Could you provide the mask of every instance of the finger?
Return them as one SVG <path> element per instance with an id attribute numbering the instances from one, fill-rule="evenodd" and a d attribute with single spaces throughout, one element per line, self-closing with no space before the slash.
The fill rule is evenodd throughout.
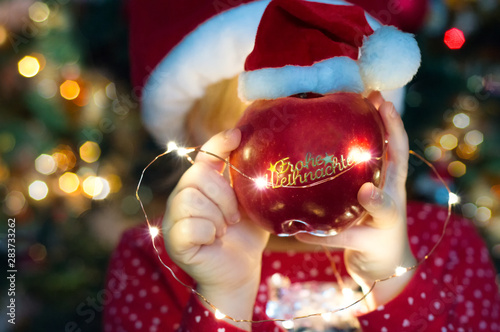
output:
<path id="1" fill-rule="evenodd" d="M 358 192 L 358 200 L 372 218 L 367 218 L 366 225 L 377 228 L 388 228 L 394 225 L 400 220 L 399 211 L 395 202 L 387 193 L 373 185 L 372 183 L 365 183 Z"/>
<path id="2" fill-rule="evenodd" d="M 169 253 L 175 255 L 184 255 L 189 254 L 189 256 L 183 259 L 183 263 L 189 263 L 190 259 L 195 255 L 200 246 L 206 245 L 210 245 L 215 241 L 216 235 L 216 228 L 212 221 L 202 218 L 187 218 L 176 222 L 165 237 L 167 246 L 170 248 L 175 248 L 175 250 L 170 250 Z"/>
<path id="3" fill-rule="evenodd" d="M 241 139 L 241 130 L 234 128 L 236 129 L 230 129 L 217 134 L 204 144 L 201 149 L 208 152 L 218 156 L 223 159 L 225 159 L 229 156 L 232 151 L 238 147 Z M 195 159 L 195 163 L 204 163 L 208 165 L 219 172 L 221 172 L 224 170 L 225 162 L 211 155 L 206 153 L 200 152 Z"/>
<path id="4" fill-rule="evenodd" d="M 389 102 L 383 102 L 380 107 L 379 110 L 387 132 L 388 146 L 388 152 L 391 169 L 388 172 L 390 176 L 395 176 L 396 180 L 396 184 L 399 188 L 404 187 L 408 169 L 409 150 L 408 143 L 408 138 L 401 118 L 397 112 L 393 104 Z"/>
<path id="5" fill-rule="evenodd" d="M 217 206 L 220 210 L 224 218 L 228 224 L 233 224 L 238 222 L 241 217 L 238 208 L 238 204 L 236 196 L 228 181 L 220 173 L 204 163 L 195 163 L 181 178 L 178 184 L 170 196 L 176 195 L 185 188 L 194 188 L 198 190 Z"/>
<path id="6" fill-rule="evenodd" d="M 170 222 L 174 224 L 180 220 L 191 218 L 201 218 L 209 220 L 213 222 L 216 229 L 216 236 L 220 237 L 225 234 L 226 228 L 226 223 L 224 222 L 224 218 L 219 208 L 206 196 L 197 189 L 191 187 L 187 187 L 179 192 L 171 201 L 171 208 L 169 211 Z"/>
<path id="7" fill-rule="evenodd" d="M 379 109 L 380 105 L 385 102 L 385 101 L 382 95 L 379 91 L 373 91 L 368 95 L 367 99 L 374 105 L 376 109 Z"/>

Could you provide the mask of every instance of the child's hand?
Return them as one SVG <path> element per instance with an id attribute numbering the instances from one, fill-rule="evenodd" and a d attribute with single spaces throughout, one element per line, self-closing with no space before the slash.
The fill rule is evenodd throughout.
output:
<path id="1" fill-rule="evenodd" d="M 165 245 L 170 257 L 177 264 L 197 282 L 198 291 L 214 304 L 224 313 L 238 319 L 250 319 L 260 278 L 262 253 L 269 237 L 268 233 L 241 218 L 235 193 L 227 180 L 222 174 L 225 165 L 222 161 L 203 153 L 198 153 L 193 166 L 186 171 L 168 199 L 163 225 Z M 227 157 L 240 143 L 241 133 L 237 128 L 220 133 L 211 138 L 202 148 L 223 158 Z"/>
<path id="2" fill-rule="evenodd" d="M 300 234 L 296 236 L 300 241 L 345 249 L 344 257 L 349 274 L 366 290 L 377 280 L 393 275 L 397 266 L 410 267 L 415 265 L 416 261 L 410 249 L 407 233 L 406 222 L 406 194 L 405 185 L 408 167 L 409 150 L 408 145 L 408 139 L 401 118 L 391 103 L 384 101 L 379 93 L 372 93 L 369 98 L 379 110 L 387 131 L 388 139 L 388 154 L 389 160 L 385 185 L 382 191 L 370 183 L 365 183 L 358 192 L 358 199 L 361 205 L 368 211 L 369 215 L 360 223 L 334 236 L 321 238 L 306 234 Z M 414 271 L 409 271 L 405 275 L 379 283 L 372 292 L 373 306 L 384 304 L 396 296 L 406 286 Z"/>

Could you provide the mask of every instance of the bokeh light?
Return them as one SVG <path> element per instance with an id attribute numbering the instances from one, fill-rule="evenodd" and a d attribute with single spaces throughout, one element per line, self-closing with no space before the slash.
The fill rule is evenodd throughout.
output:
<path id="1" fill-rule="evenodd" d="M 37 58 L 36 58 L 32 56 L 24 56 L 18 63 L 18 70 L 21 75 L 28 78 L 33 77 L 39 73 L 40 69 L 40 64 Z"/>
<path id="2" fill-rule="evenodd" d="M 31 245 L 28 250 L 28 253 L 31 259 L 36 262 L 39 262 L 44 261 L 47 255 L 47 251 L 45 246 L 39 243 L 34 243 L 36 244 Z"/>
<path id="3" fill-rule="evenodd" d="M 457 137 L 455 135 L 451 134 L 444 134 L 440 139 L 440 144 L 444 149 L 448 150 L 452 150 L 457 147 L 458 141 Z"/>
<path id="4" fill-rule="evenodd" d="M 35 168 L 39 173 L 47 175 L 54 173 L 56 171 L 57 167 L 56 161 L 54 159 L 51 155 L 43 154 L 42 154 L 35 159 Z"/>
<path id="5" fill-rule="evenodd" d="M 29 8 L 29 17 L 35 22 L 39 22 L 37 23 L 44 22 L 48 18 L 50 14 L 50 10 L 47 4 L 37 1 L 32 4 Z"/>
<path id="6" fill-rule="evenodd" d="M 45 182 L 38 180 L 36 180 L 29 185 L 29 196 L 34 199 L 37 200 L 42 200 L 47 197 L 48 191 L 48 187 Z"/>
<path id="7" fill-rule="evenodd" d="M 98 144 L 94 142 L 90 141 L 88 141 L 81 145 L 79 150 L 80 158 L 84 161 L 88 163 L 92 163 L 98 160 L 100 156 L 101 152 L 101 150 Z"/>
<path id="8" fill-rule="evenodd" d="M 8 37 L 8 33 L 6 29 L 3 25 L 0 25 L 0 45 L 3 45 L 6 41 Z"/>
<path id="9" fill-rule="evenodd" d="M 476 146 L 482 143 L 484 139 L 484 137 L 483 133 L 478 130 L 471 130 L 466 134 L 464 138 L 465 142 L 473 146 Z"/>
<path id="10" fill-rule="evenodd" d="M 431 161 L 435 161 L 439 160 L 442 156 L 442 151 L 439 147 L 432 145 L 425 148 L 424 153 L 427 159 Z"/>
<path id="11" fill-rule="evenodd" d="M 467 114 L 463 113 L 459 113 L 454 116 L 452 121 L 455 126 L 456 127 L 462 129 L 468 127 L 470 123 L 470 118 Z"/>
<path id="12" fill-rule="evenodd" d="M 82 187 L 83 185 L 83 190 L 86 195 L 94 199 L 99 200 L 106 198 L 110 194 L 110 189 L 109 182 L 105 179 L 100 177 L 94 176 L 88 176 L 83 182 Z"/>
<path id="13" fill-rule="evenodd" d="M 451 49 L 460 49 L 463 45 L 465 43 L 465 39 L 464 35 L 462 31 L 456 28 L 451 28 L 445 32 L 444 41 L 445 44 Z"/>
<path id="14" fill-rule="evenodd" d="M 482 206 L 478 208 L 475 215 L 475 219 L 480 222 L 486 222 L 491 219 L 492 213 L 490 208 Z"/>
<path id="15" fill-rule="evenodd" d="M 80 88 L 79 84 L 75 81 L 71 80 L 67 80 L 61 84 L 60 87 L 60 93 L 63 98 L 68 100 L 72 100 L 76 98 L 77 98 L 80 93 Z"/>
<path id="16" fill-rule="evenodd" d="M 80 183 L 80 181 L 78 177 L 75 173 L 69 172 L 65 172 L 59 179 L 59 185 L 60 189 L 66 193 L 71 193 L 75 192 L 78 188 Z"/>
<path id="17" fill-rule="evenodd" d="M 452 161 L 448 166 L 448 173 L 454 177 L 459 177 L 463 176 L 466 172 L 466 166 L 463 162 L 459 161 Z"/>
<path id="18" fill-rule="evenodd" d="M 46 99 L 48 99 L 53 98 L 56 94 L 58 89 L 55 81 L 51 79 L 45 78 L 39 82 L 37 88 L 39 95 Z"/>
<path id="19" fill-rule="evenodd" d="M 7 194 L 7 195 L 5 199 L 5 206 L 7 214 L 15 216 L 16 215 L 17 215 L 24 209 L 26 201 L 25 197 L 21 192 L 17 191 L 12 191 Z"/>

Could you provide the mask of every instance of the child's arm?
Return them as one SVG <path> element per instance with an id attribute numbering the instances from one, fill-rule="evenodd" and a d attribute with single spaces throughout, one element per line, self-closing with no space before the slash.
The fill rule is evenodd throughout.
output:
<path id="1" fill-rule="evenodd" d="M 197 282 L 197 290 L 213 303 L 221 312 L 237 319 L 251 319 L 256 294 L 260 279 L 262 253 L 270 234 L 250 223 L 240 219 L 236 197 L 228 181 L 221 174 L 224 168 L 224 163 L 217 159 L 203 153 L 199 153 L 193 166 L 186 171 L 168 199 L 163 225 L 163 230 L 166 248 L 170 258 Z M 209 151 L 223 158 L 227 157 L 239 144 L 241 137 L 240 131 L 236 129 L 226 131 L 214 136 L 203 146 L 203 150 Z M 240 327 L 250 329 L 250 324 L 235 324 Z"/>
<path id="2" fill-rule="evenodd" d="M 393 275 L 398 266 L 407 267 L 415 266 L 416 262 L 409 245 L 406 224 L 406 192 L 405 187 L 408 165 L 408 139 L 401 119 L 392 104 L 382 100 L 379 93 L 370 95 L 370 98 L 378 108 L 387 131 L 389 161 L 386 178 L 386 182 L 383 190 L 376 188 L 372 183 L 367 183 L 362 186 L 358 194 L 358 199 L 361 205 L 368 211 L 369 215 L 361 223 L 346 230 L 335 236 L 321 238 L 306 234 L 299 234 L 297 238 L 305 242 L 330 246 L 345 248 L 345 262 L 349 273 L 365 290 L 369 289 L 375 280 Z M 378 284 L 370 295 L 372 309 L 389 301 L 402 291 L 411 278 L 414 271 L 409 271 L 403 276 Z"/>

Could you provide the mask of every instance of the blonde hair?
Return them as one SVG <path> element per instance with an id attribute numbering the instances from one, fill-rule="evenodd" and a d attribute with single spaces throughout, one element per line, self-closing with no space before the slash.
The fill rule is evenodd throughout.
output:
<path id="1" fill-rule="evenodd" d="M 197 145 L 202 144 L 213 135 L 221 131 L 234 127 L 241 116 L 247 105 L 240 100 L 237 93 L 238 81 L 238 76 L 234 78 L 223 80 L 213 84 L 208 87 L 204 96 L 197 100 L 186 116 L 185 126 L 188 140 L 190 144 Z"/>

